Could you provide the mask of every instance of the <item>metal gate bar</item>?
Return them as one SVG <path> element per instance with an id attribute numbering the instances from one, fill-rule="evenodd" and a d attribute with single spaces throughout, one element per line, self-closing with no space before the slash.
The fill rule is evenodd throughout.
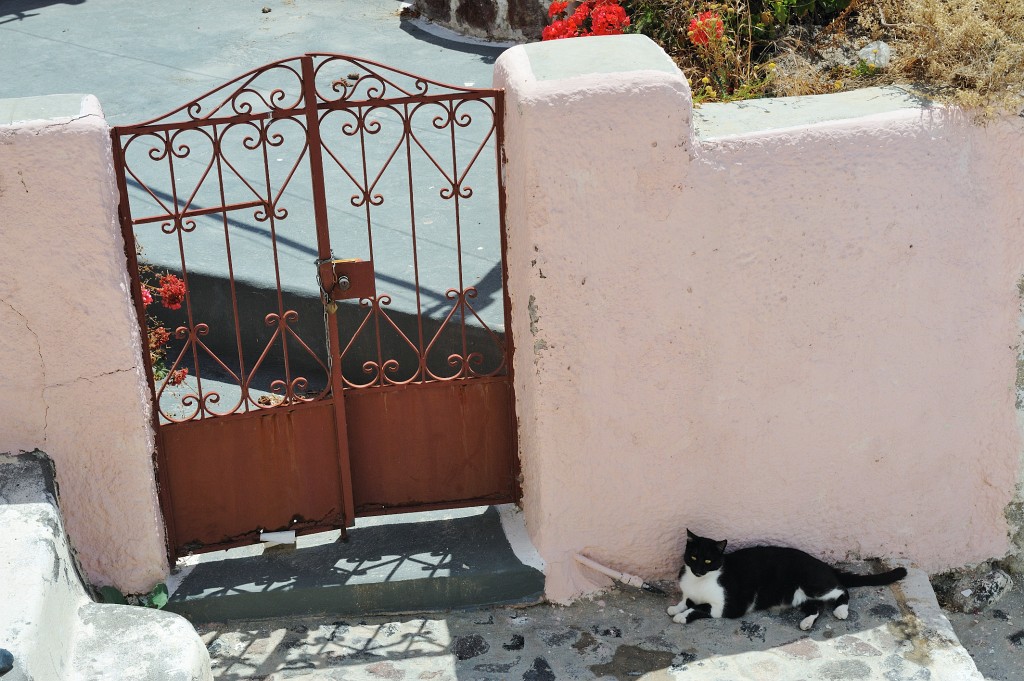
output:
<path id="1" fill-rule="evenodd" d="M 346 55 L 308 54 L 257 68 L 159 118 L 112 131 L 121 203 L 121 220 L 143 339 L 150 338 L 154 323 L 174 329 L 161 367 L 143 352 L 156 406 L 158 480 L 172 555 L 257 540 L 260 530 L 290 529 L 313 531 L 350 524 L 356 515 L 515 500 L 518 493 L 506 281 L 503 189 L 500 170 L 503 102 L 502 91 L 455 87 Z M 465 220 L 481 224 L 494 220 L 498 245 L 496 271 L 468 273 Z M 180 276 L 184 290 L 178 313 L 142 300 L 162 276 Z M 437 233 L 420 233 L 439 217 L 454 236 L 454 264 L 437 266 Z M 388 262 L 411 246 L 411 301 L 402 292 Z M 497 216 L 472 200 L 479 182 L 495 183 Z M 491 279 L 483 301 L 498 295 L 500 314 L 477 304 L 481 285 Z M 408 214 L 408 234 L 395 236 L 394 207 Z M 265 274 L 253 274 L 255 262 L 273 274 L 268 288 Z M 493 150 L 493 170 L 478 163 Z M 313 205 L 308 220 L 299 211 L 307 200 Z M 221 257 L 221 275 L 210 263 Z"/>

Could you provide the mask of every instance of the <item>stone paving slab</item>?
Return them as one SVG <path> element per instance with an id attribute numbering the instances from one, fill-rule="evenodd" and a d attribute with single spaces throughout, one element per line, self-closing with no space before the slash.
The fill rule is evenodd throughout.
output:
<path id="1" fill-rule="evenodd" d="M 548 604 L 520 609 L 505 607 L 440 615 L 331 619 L 303 619 L 204 625 L 199 630 L 210 651 L 216 679 L 328 680 L 333 679 L 521 679 L 528 681 L 563 679 L 731 680 L 735 679 L 804 680 L 882 679 L 896 681 L 955 679 L 965 681 L 982 677 L 939 610 L 926 576 L 916 569 L 900 586 L 854 589 L 848 621 L 841 621 L 824 614 L 813 632 L 798 630 L 798 612 L 757 612 L 738 620 L 704 620 L 688 625 L 674 624 L 664 612 L 672 598 L 624 588 L 565 607 Z"/>

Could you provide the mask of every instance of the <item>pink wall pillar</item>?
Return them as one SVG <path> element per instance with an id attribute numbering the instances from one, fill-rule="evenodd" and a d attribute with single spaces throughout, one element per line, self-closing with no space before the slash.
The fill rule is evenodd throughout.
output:
<path id="1" fill-rule="evenodd" d="M 99 585 L 113 584 L 126 592 L 147 591 L 167 574 L 163 525 L 158 505 L 152 460 L 154 441 L 150 418 L 150 396 L 144 373 L 137 319 L 130 297 L 123 242 L 117 217 L 117 197 L 107 125 L 93 96 L 60 96 L 0 101 L 0 429 L 0 452 L 42 449 L 55 460 L 66 528 L 89 579 Z"/>
<path id="2" fill-rule="evenodd" d="M 497 62 L 494 82 L 507 90 L 506 127 L 510 290 L 517 350 L 515 367 L 527 527 L 548 567 L 547 596 L 561 602 L 605 583 L 572 563 L 577 550 L 618 569 L 657 579 L 675 576 L 686 528 L 733 543 L 772 542 L 797 546 L 827 559 L 905 556 L 931 572 L 1004 554 L 1008 544 L 1003 510 L 1013 497 L 1021 444 L 1014 405 L 1018 311 L 1017 283 L 1024 260 L 1024 204 L 1014 187 L 1024 186 L 1024 130 L 1018 119 L 980 128 L 942 110 L 919 108 L 715 140 L 700 140 L 692 133 L 690 92 L 684 77 L 655 45 L 639 35 L 558 41 L 511 48 Z"/>

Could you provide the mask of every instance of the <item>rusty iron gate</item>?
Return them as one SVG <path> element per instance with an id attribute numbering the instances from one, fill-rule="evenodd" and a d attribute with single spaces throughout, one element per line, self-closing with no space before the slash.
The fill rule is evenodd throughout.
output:
<path id="1" fill-rule="evenodd" d="M 257 68 L 157 119 L 112 129 L 122 226 L 156 414 L 158 480 L 171 557 L 258 541 L 260 532 L 292 529 L 300 533 L 350 526 L 356 516 L 512 501 L 519 497 L 512 393 L 501 174 L 503 91 L 446 85 L 363 59 L 333 54 L 307 54 Z"/>

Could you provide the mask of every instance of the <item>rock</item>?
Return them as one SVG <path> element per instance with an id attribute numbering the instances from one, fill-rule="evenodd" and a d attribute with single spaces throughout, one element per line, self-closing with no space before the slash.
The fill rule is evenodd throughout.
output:
<path id="1" fill-rule="evenodd" d="M 536 657 L 532 669 L 528 670 L 523 676 L 524 681 L 555 681 L 555 676 L 549 663 L 544 658 Z"/>
<path id="2" fill-rule="evenodd" d="M 14 661 L 12 653 L 5 649 L 0 649 L 0 677 L 13 669 Z"/>
<path id="3" fill-rule="evenodd" d="M 511 638 L 510 642 L 502 645 L 505 650 L 512 651 L 522 650 L 525 645 L 525 640 L 523 636 L 519 634 L 514 634 Z"/>
<path id="4" fill-rule="evenodd" d="M 889 64 L 891 59 L 891 49 L 889 45 L 882 41 L 873 41 L 857 52 L 858 57 L 867 65 L 880 69 L 886 68 Z"/>
<path id="5" fill-rule="evenodd" d="M 828 46 L 818 50 L 819 57 L 815 64 L 816 68 L 821 72 L 828 73 L 843 67 L 850 68 L 854 67 L 857 63 L 857 57 L 852 50 L 842 46 Z"/>
<path id="6" fill-rule="evenodd" d="M 478 656 L 488 652 L 490 646 L 483 637 L 478 634 L 473 634 L 459 637 L 455 641 L 453 647 L 453 651 L 459 660 L 467 660 Z"/>
<path id="7" fill-rule="evenodd" d="M 986 572 L 978 573 L 969 573 L 956 580 L 951 586 L 947 594 L 946 607 L 956 612 L 975 613 L 981 612 L 998 602 L 1013 586 L 1013 581 L 1007 573 L 1000 569 L 993 569 Z"/>

